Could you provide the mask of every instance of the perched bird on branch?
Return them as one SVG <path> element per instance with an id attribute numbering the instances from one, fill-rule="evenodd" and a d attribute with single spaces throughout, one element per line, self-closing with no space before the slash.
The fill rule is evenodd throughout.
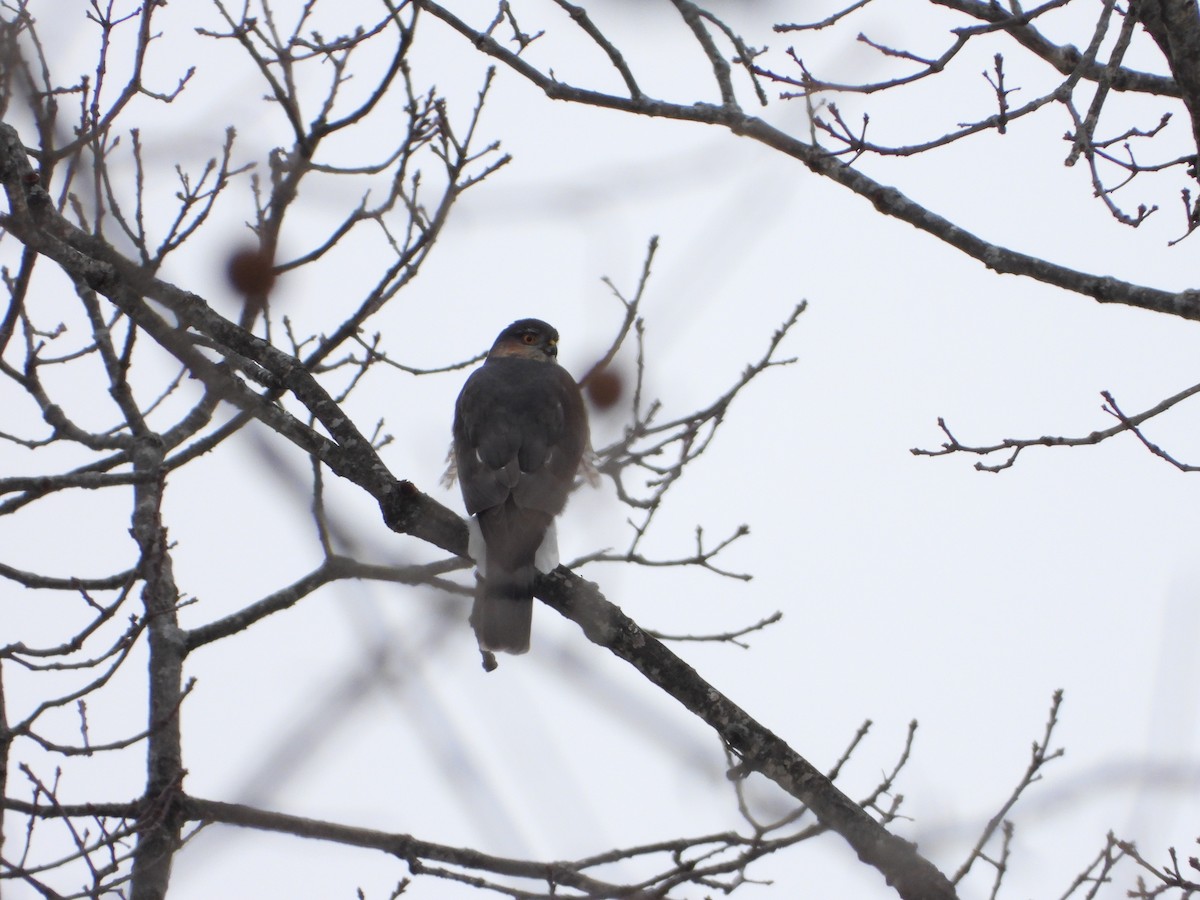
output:
<path id="1" fill-rule="evenodd" d="M 572 376 L 557 363 L 558 331 L 539 319 L 521 319 L 504 329 L 497 337 L 483 365 L 471 374 L 457 399 L 453 427 L 453 456 L 471 527 L 470 553 L 477 566 L 478 581 L 471 621 L 488 668 L 490 650 L 522 654 L 529 649 L 534 579 L 537 571 L 549 572 L 559 564 L 554 519 L 565 505 L 589 443 L 588 422 L 580 390 Z"/>

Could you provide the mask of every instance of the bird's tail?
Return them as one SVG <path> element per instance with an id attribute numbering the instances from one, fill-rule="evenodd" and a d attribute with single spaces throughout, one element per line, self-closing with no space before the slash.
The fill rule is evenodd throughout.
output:
<path id="1" fill-rule="evenodd" d="M 529 651 L 533 602 L 532 596 L 535 571 L 531 565 L 514 571 L 492 570 L 486 579 L 480 579 L 477 583 L 475 599 L 470 621 L 476 633 L 481 649 L 519 654 Z"/>
<path id="2" fill-rule="evenodd" d="M 483 559 L 478 569 L 480 575 L 471 619 L 481 650 L 521 654 L 529 650 L 534 586 L 541 546 L 548 534 L 553 534 L 551 515 L 539 510 L 520 508 L 510 497 L 505 503 L 479 513 L 476 518 L 483 546 L 474 550 L 477 565 Z"/>

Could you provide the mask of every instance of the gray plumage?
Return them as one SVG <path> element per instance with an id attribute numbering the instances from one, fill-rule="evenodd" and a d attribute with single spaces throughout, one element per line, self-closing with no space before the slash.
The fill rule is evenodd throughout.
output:
<path id="1" fill-rule="evenodd" d="M 468 513 L 475 518 L 485 549 L 476 558 L 480 576 L 471 620 L 482 650 L 521 653 L 529 649 L 533 588 L 539 552 L 556 515 L 563 510 L 588 443 L 587 417 L 577 383 L 556 361 L 558 333 L 550 325 L 534 318 L 516 321 L 499 334 L 485 363 L 469 377 L 457 400 L 453 429 L 455 466 Z"/>

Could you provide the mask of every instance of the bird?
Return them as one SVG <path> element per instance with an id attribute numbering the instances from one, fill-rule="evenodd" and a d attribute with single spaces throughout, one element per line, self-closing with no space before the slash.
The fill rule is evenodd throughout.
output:
<path id="1" fill-rule="evenodd" d="M 590 443 L 587 416 L 579 386 L 557 360 L 559 333 L 550 325 L 536 318 L 518 319 L 498 334 L 483 364 L 469 376 L 456 401 L 453 423 L 452 461 L 469 517 L 469 554 L 476 563 L 477 585 L 470 619 L 487 669 L 495 668 L 494 650 L 520 655 L 529 650 L 535 573 L 552 571 L 558 564 L 555 518 L 564 508 Z"/>

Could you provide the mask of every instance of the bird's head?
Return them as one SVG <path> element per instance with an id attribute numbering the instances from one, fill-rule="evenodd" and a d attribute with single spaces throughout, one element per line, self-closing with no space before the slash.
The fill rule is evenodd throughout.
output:
<path id="1" fill-rule="evenodd" d="M 504 357 L 517 357 L 546 362 L 555 362 L 557 355 L 558 332 L 546 322 L 531 318 L 516 321 L 503 330 L 496 339 L 488 355 L 489 359 Z"/>

